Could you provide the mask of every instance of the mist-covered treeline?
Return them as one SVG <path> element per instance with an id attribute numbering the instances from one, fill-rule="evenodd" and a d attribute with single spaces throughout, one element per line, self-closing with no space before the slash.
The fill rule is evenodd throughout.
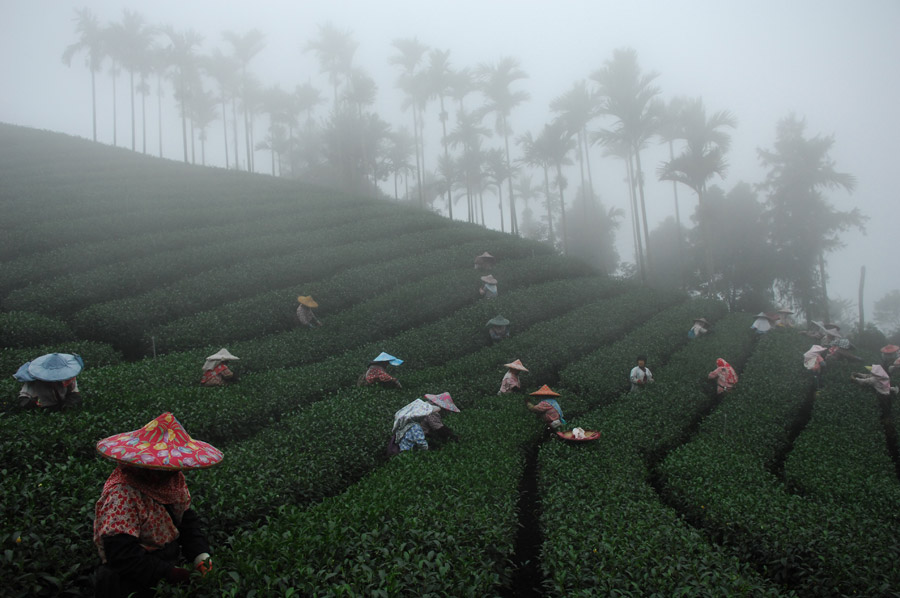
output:
<path id="1" fill-rule="evenodd" d="M 498 222 L 501 230 L 545 241 L 565 253 L 581 256 L 606 272 L 633 275 L 652 285 L 678 287 L 724 298 L 732 308 L 756 311 L 776 305 L 794 308 L 809 318 L 835 319 L 839 314 L 827 297 L 827 255 L 841 246 L 840 233 L 864 224 L 862 213 L 835 211 L 825 194 L 832 189 L 854 190 L 854 176 L 840 171 L 828 154 L 836 139 L 807 132 L 804 118 L 791 114 L 775 125 L 775 145 L 757 152 L 768 174 L 764 181 L 738 182 L 729 190 L 712 184 L 726 177 L 730 140 L 739 119 L 726 109 L 708 110 L 701 97 L 664 97 L 655 72 L 642 69 L 636 50 L 621 47 L 547 105 L 545 124 L 535 132 L 516 128 L 515 113 L 529 102 L 528 75 L 513 56 L 469 65 L 454 64 L 450 50 L 430 47 L 415 36 L 391 40 L 390 80 L 376 80 L 353 60 L 359 49 L 353 33 L 330 23 L 319 26 L 316 38 L 297 40 L 298 50 L 316 57 L 323 86 L 301 81 L 291 90 L 263 82 L 254 72 L 255 60 L 266 45 L 266 35 L 258 29 L 225 32 L 210 50 L 194 29 L 149 23 L 137 12 L 126 8 L 117 20 L 105 22 L 88 7 L 75 10 L 74 41 L 65 48 L 62 60 L 84 59 L 94 97 L 93 140 L 111 119 L 96 112 L 97 91 L 113 94 L 112 143 L 163 157 L 163 104 L 175 104 L 181 133 L 180 156 L 164 156 L 204 165 L 210 132 L 217 127 L 225 167 L 329 185 L 362 194 L 393 198 L 475 223 Z M 646 201 L 645 182 L 651 177 L 670 182 L 675 215 L 651 231 L 655 207 Z M 602 200 L 593 183 L 597 168 L 621 171 L 626 201 Z M 400 90 L 405 122 L 388 123 L 374 109 L 380 86 Z M 622 263 L 615 247 L 616 233 L 630 236 L 635 263 Z M 649 146 L 660 144 L 667 148 L 669 159 L 657 165 L 641 162 Z M 130 113 L 130 130 L 118 131 L 117 110 Z M 592 150 L 602 150 L 603 164 L 592 163 Z M 607 205 L 628 205 L 627 212 Z"/>

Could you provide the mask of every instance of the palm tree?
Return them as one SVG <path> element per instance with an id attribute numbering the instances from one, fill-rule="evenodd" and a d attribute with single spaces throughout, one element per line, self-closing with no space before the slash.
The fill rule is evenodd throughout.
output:
<path id="1" fill-rule="evenodd" d="M 488 182 L 497 188 L 498 196 L 498 205 L 502 223 L 503 215 L 503 204 L 502 189 L 503 183 L 513 175 L 506 160 L 504 152 L 499 148 L 493 148 L 484 153 L 484 169 Z M 482 215 L 482 224 L 483 222 L 483 213 Z"/>
<path id="2" fill-rule="evenodd" d="M 481 119 L 475 113 L 458 112 L 456 122 L 456 128 L 447 136 L 447 140 L 451 147 L 462 146 L 463 162 L 468 165 L 473 163 L 481 156 L 481 140 L 490 134 L 490 130 L 480 124 Z M 475 181 L 472 177 L 475 169 L 465 166 L 462 171 L 466 177 L 465 182 L 466 194 L 468 201 L 468 221 L 474 221 L 473 189 Z M 501 204 L 501 230 L 503 225 L 502 202 Z"/>
<path id="3" fill-rule="evenodd" d="M 190 84 L 195 77 L 196 63 L 196 56 L 193 49 L 202 42 L 202 38 L 198 33 L 191 29 L 181 32 L 177 31 L 171 26 L 166 26 L 163 30 L 169 39 L 170 43 L 166 50 L 168 55 L 169 62 L 175 67 L 176 71 L 173 77 L 176 99 L 179 103 L 182 121 L 184 162 L 188 164 L 187 127 L 187 120 L 189 109 Z"/>
<path id="4" fill-rule="evenodd" d="M 289 123 L 290 119 L 291 104 L 291 95 L 282 90 L 278 85 L 274 86 L 263 90 L 261 98 L 263 112 L 269 114 L 269 132 L 268 130 L 269 143 L 268 147 L 271 151 L 271 170 L 272 176 L 276 176 L 275 158 L 276 148 L 275 141 L 277 137 L 276 130 Z"/>
<path id="5" fill-rule="evenodd" d="M 342 77 L 346 78 L 350 73 L 352 68 L 352 60 L 358 45 L 353 39 L 351 31 L 341 31 L 329 22 L 319 28 L 318 38 L 309 42 L 305 48 L 306 53 L 312 51 L 317 55 L 320 65 L 320 72 L 327 73 L 333 88 L 334 110 L 338 110 L 338 88 Z"/>
<path id="6" fill-rule="evenodd" d="M 205 143 L 207 139 L 207 131 L 209 127 L 218 117 L 216 110 L 216 105 L 218 101 L 212 91 L 206 90 L 199 86 L 195 86 L 194 90 L 191 96 L 190 109 L 190 118 L 192 125 L 192 129 L 197 132 L 201 143 L 201 164 L 205 166 Z"/>
<path id="7" fill-rule="evenodd" d="M 146 57 L 153 42 L 154 30 L 146 24 L 143 17 L 139 13 L 124 8 L 122 22 L 111 24 L 109 32 L 111 37 L 110 50 L 120 63 L 129 73 L 130 93 L 132 151 L 136 150 L 136 124 L 134 100 L 135 83 L 134 78 L 136 70 L 142 74 L 142 84 L 145 71 Z"/>
<path id="8" fill-rule="evenodd" d="M 429 56 L 430 60 L 430 65 L 427 71 L 427 81 L 429 95 L 439 100 L 440 113 L 439 117 L 442 127 L 442 142 L 445 160 L 449 162 L 449 156 L 447 136 L 447 126 L 448 114 L 445 108 L 444 101 L 445 96 L 452 94 L 453 88 L 453 72 L 449 65 L 449 51 L 432 50 Z M 447 202 L 450 220 L 453 220 L 452 204 L 451 199 L 453 179 L 447 181 Z"/>
<path id="9" fill-rule="evenodd" d="M 579 159 L 582 188 L 590 189 L 587 197 L 593 200 L 593 187 L 587 140 L 587 124 L 597 116 L 597 106 L 596 97 L 588 90 L 586 81 L 579 81 L 573 85 L 571 90 L 553 100 L 550 105 L 551 110 L 558 114 L 558 118 L 569 136 L 577 136 L 579 149 Z M 586 217 L 588 203 L 584 203 Z M 585 178 L 585 170 L 587 170 L 587 182 Z"/>
<path id="10" fill-rule="evenodd" d="M 518 61 L 512 58 L 503 58 L 495 65 L 483 64 L 478 67 L 477 74 L 480 89 L 487 99 L 487 104 L 480 109 L 482 115 L 493 113 L 495 117 L 495 131 L 504 137 L 507 166 L 511 171 L 511 165 L 509 147 L 509 137 L 511 130 L 508 123 L 508 119 L 513 109 L 520 104 L 530 98 L 530 93 L 523 91 L 511 91 L 510 85 L 517 80 L 527 78 L 527 74 L 518 67 Z M 518 234 L 514 196 L 511 177 L 509 183 L 509 195 L 511 234 Z"/>
<path id="11" fill-rule="evenodd" d="M 219 100 L 221 107 L 223 130 L 223 137 L 225 156 L 225 167 L 230 168 L 227 119 L 227 109 L 228 98 L 236 96 L 238 85 L 238 79 L 236 75 L 237 67 L 236 62 L 233 57 L 225 55 L 217 48 L 211 55 L 203 57 L 201 64 L 205 73 L 217 82 L 219 89 Z M 235 169 L 238 169 L 238 156 L 237 139 L 235 136 Z"/>
<path id="12" fill-rule="evenodd" d="M 730 136 L 721 129 L 725 127 L 733 128 L 737 125 L 735 117 L 729 111 L 719 111 L 708 118 L 701 98 L 686 101 L 680 113 L 680 132 L 676 133 L 676 138 L 686 142 L 683 151 L 676 157 L 661 165 L 657 172 L 659 179 L 679 182 L 689 187 L 697 194 L 701 229 L 704 240 L 705 258 L 710 294 L 715 294 L 713 253 L 710 245 L 711 233 L 704 203 L 704 196 L 708 182 L 716 175 L 724 177 L 727 167 L 724 156 L 730 145 Z"/>
<path id="13" fill-rule="evenodd" d="M 406 93 L 407 98 L 404 103 L 404 108 L 411 108 L 413 115 L 413 130 L 415 147 L 417 186 L 420 204 L 424 207 L 424 186 L 422 178 L 423 167 L 420 161 L 419 115 L 418 111 L 420 90 L 419 66 L 428 48 L 415 38 L 411 39 L 396 39 L 391 44 L 400 52 L 390 58 L 390 63 L 401 67 L 402 71 L 396 85 Z"/>
<path id="14" fill-rule="evenodd" d="M 640 155 L 648 140 L 656 131 L 661 110 L 661 102 L 653 100 L 660 92 L 659 88 L 651 84 L 659 74 L 654 72 L 643 74 L 638 64 L 636 51 L 630 48 L 615 49 L 612 59 L 605 62 L 604 67 L 593 73 L 591 77 L 598 85 L 599 106 L 598 113 L 614 118 L 613 129 L 608 133 L 626 143 L 635 160 L 635 174 L 640 200 L 641 216 L 643 224 L 648 269 L 652 269 L 652 260 L 649 245 L 649 233 L 644 196 L 643 176 Z"/>
<path id="15" fill-rule="evenodd" d="M 93 141 L 97 142 L 97 119 L 95 74 L 101 68 L 104 56 L 104 35 L 97 16 L 87 7 L 75 10 L 76 32 L 78 36 L 78 40 L 66 47 L 61 59 L 67 66 L 71 66 L 71 62 L 74 54 L 85 52 L 85 65 L 89 69 L 91 76 L 92 108 L 92 125 Z"/>
<path id="16" fill-rule="evenodd" d="M 248 157 L 248 171 L 253 171 L 253 150 L 251 128 L 251 119 L 250 108 L 253 103 L 249 97 L 254 90 L 249 79 L 247 68 L 250 61 L 261 51 L 265 48 L 264 34 L 257 29 L 253 29 L 242 35 L 228 30 L 222 34 L 224 39 L 231 47 L 232 53 L 231 55 L 240 71 L 240 90 L 244 111 L 245 139 L 246 153 Z"/>
<path id="17" fill-rule="evenodd" d="M 348 78 L 343 97 L 349 109 L 354 111 L 359 123 L 359 146 L 361 154 L 361 162 L 362 172 L 358 173 L 364 180 L 367 176 L 367 171 L 369 160 L 366 150 L 364 108 L 371 106 L 376 101 L 377 85 L 372 77 L 360 69 L 353 69 Z"/>
<path id="18" fill-rule="evenodd" d="M 402 127 L 390 135 L 390 142 L 388 148 L 388 161 L 390 165 L 390 170 L 394 177 L 394 182 L 395 200 L 399 199 L 398 188 L 398 177 L 403 176 L 406 183 L 406 196 L 408 200 L 408 176 L 412 170 L 411 158 L 415 149 L 414 140 L 407 130 Z"/>
<path id="19" fill-rule="evenodd" d="M 567 135 L 565 128 L 560 123 L 552 123 L 545 126 L 538 140 L 538 145 L 548 158 L 556 167 L 557 177 L 556 181 L 559 192 L 563 246 L 563 253 L 568 253 L 568 232 L 566 218 L 564 191 L 566 184 L 566 180 L 562 172 L 562 166 L 573 164 L 567 155 L 575 149 L 575 144 L 571 137 Z"/>
<path id="20" fill-rule="evenodd" d="M 603 156 L 614 156 L 623 160 L 626 165 L 626 180 L 629 190 L 629 200 L 634 248 L 635 264 L 641 277 L 642 282 L 646 282 L 646 270 L 641 231 L 636 187 L 638 183 L 635 179 L 633 159 L 630 143 L 614 135 L 602 132 L 596 135 L 596 140 L 601 140 L 605 147 Z"/>

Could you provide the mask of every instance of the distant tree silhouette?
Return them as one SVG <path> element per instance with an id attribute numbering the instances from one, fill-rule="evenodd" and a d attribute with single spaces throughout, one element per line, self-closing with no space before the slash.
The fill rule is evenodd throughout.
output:
<path id="1" fill-rule="evenodd" d="M 62 60 L 67 66 L 71 66 L 71 61 L 75 54 L 85 53 L 85 64 L 88 68 L 91 76 L 92 110 L 92 141 L 97 142 L 96 73 L 101 69 L 104 56 L 104 46 L 105 42 L 103 30 L 96 15 L 87 7 L 75 10 L 76 32 L 78 36 L 77 41 L 67 46 L 62 56 Z"/>

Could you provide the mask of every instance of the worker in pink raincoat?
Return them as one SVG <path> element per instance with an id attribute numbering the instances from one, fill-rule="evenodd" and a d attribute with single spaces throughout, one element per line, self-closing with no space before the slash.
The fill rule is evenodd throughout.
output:
<path id="1" fill-rule="evenodd" d="M 716 359 L 716 369 L 709 373 L 708 378 L 717 380 L 717 394 L 721 394 L 733 389 L 738 380 L 738 377 L 733 367 L 721 358 Z"/>

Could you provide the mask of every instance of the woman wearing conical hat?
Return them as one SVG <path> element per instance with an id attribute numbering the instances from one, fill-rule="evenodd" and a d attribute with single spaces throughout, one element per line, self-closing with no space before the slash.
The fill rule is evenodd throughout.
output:
<path id="1" fill-rule="evenodd" d="M 761 312 L 755 316 L 755 319 L 750 328 L 754 330 L 759 334 L 764 334 L 770 330 L 777 319 L 777 318 L 763 312 Z"/>
<path id="2" fill-rule="evenodd" d="M 529 372 L 518 358 L 517 360 L 503 365 L 508 369 L 501 381 L 501 387 L 497 394 L 499 395 L 514 392 L 521 392 L 521 384 L 518 377 L 520 372 Z"/>
<path id="3" fill-rule="evenodd" d="M 479 278 L 483 283 L 479 291 L 482 296 L 488 299 L 492 299 L 498 297 L 498 290 L 497 286 L 498 282 L 491 274 Z"/>
<path id="4" fill-rule="evenodd" d="M 124 597 L 129 595 L 154 596 L 153 588 L 161 581 L 176 585 L 189 584 L 192 568 L 204 575 L 212 568 L 209 545 L 201 529 L 199 517 L 191 507 L 192 500 L 182 471 L 207 468 L 219 463 L 224 455 L 210 444 L 192 438 L 171 413 L 164 413 L 138 430 L 112 436 L 98 442 L 96 448 L 101 455 L 117 464 L 105 484 L 96 505 L 93 538 L 102 563 L 96 574 L 96 596 L 104 598 Z"/>
<path id="5" fill-rule="evenodd" d="M 505 318 L 499 315 L 487 321 L 488 331 L 492 343 L 500 341 L 509 337 L 508 326 L 510 322 Z"/>
<path id="6" fill-rule="evenodd" d="M 709 332 L 709 322 L 705 318 L 702 317 L 694 319 L 691 329 L 688 331 L 688 337 L 691 339 L 696 338 L 700 336 Z"/>
<path id="7" fill-rule="evenodd" d="M 296 297 L 299 304 L 296 313 L 300 324 L 310 328 L 318 327 L 322 325 L 322 323 L 317 317 L 312 310 L 318 307 L 318 303 L 310 296 L 301 296 Z"/>
<path id="8" fill-rule="evenodd" d="M 384 352 L 382 352 L 370 362 L 368 368 L 359 378 L 357 382 L 357 386 L 365 386 L 377 384 L 386 387 L 403 388 L 398 379 L 388 373 L 386 369 L 388 365 L 397 366 L 403 364 L 402 360 Z"/>
<path id="9" fill-rule="evenodd" d="M 475 269 L 490 271 L 493 267 L 495 263 L 496 258 L 489 253 L 485 251 L 484 253 L 476 257 L 474 261 Z"/>
<path id="10" fill-rule="evenodd" d="M 530 400 L 526 400 L 526 407 L 531 411 L 541 415 L 542 420 L 547 424 L 549 430 L 555 431 L 562 427 L 565 423 L 562 410 L 556 399 L 561 396 L 551 390 L 547 385 L 543 385 L 539 390 L 529 394 L 531 396 L 538 397 L 539 401 L 537 404 L 532 404 Z"/>
<path id="11" fill-rule="evenodd" d="M 898 394 L 898 386 L 891 386 L 891 380 L 888 372 L 879 364 L 875 364 L 870 366 L 866 366 L 868 373 L 855 372 L 851 373 L 851 379 L 861 385 L 873 387 L 878 395 L 887 396 L 891 394 Z"/>
<path id="12" fill-rule="evenodd" d="M 441 441 L 452 440 L 458 440 L 458 435 L 442 422 L 442 414 L 453 413 L 458 413 L 459 409 L 455 404 L 447 391 L 439 394 L 425 394 L 423 399 L 416 399 L 395 413 L 391 442 L 394 449 L 389 444 L 388 453 L 393 454 L 414 449 L 429 450 L 428 438 L 437 439 Z"/>
<path id="13" fill-rule="evenodd" d="M 53 353 L 43 355 L 22 365 L 13 376 L 23 384 L 19 393 L 19 406 L 24 409 L 44 409 L 50 411 L 65 410 L 79 406 L 81 402 L 81 396 L 78 389 L 76 377 L 83 368 L 83 360 L 78 354 Z"/>
<path id="14" fill-rule="evenodd" d="M 228 361 L 239 360 L 239 357 L 232 355 L 227 349 L 223 348 L 216 353 L 207 357 L 203 366 L 203 370 L 200 384 L 203 386 L 222 386 L 237 381 L 237 377 L 233 371 L 226 365 Z"/>

